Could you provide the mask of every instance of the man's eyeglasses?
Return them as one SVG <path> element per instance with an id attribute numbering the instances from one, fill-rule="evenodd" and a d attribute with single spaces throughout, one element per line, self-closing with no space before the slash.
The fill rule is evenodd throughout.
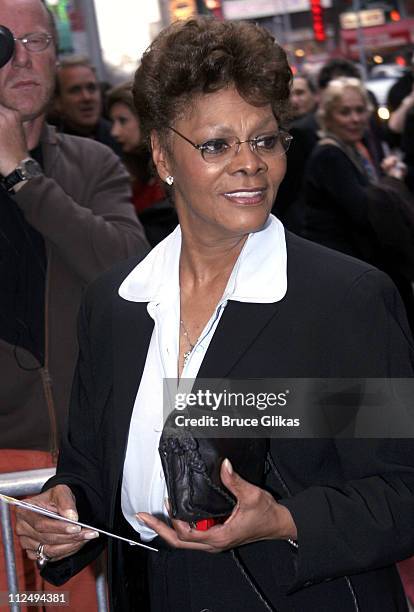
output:
<path id="1" fill-rule="evenodd" d="M 53 39 L 52 35 L 45 33 L 29 33 L 24 36 L 20 37 L 14 37 L 14 41 L 18 41 L 22 43 L 25 47 L 27 51 L 32 52 L 40 52 L 44 50 L 48 47 L 50 43 Z"/>
<path id="2" fill-rule="evenodd" d="M 286 153 L 293 138 L 290 134 L 281 129 L 275 132 L 258 136 L 254 138 L 241 141 L 237 138 L 219 138 L 211 139 L 201 144 L 197 144 L 193 142 L 174 128 L 169 125 L 169 129 L 185 140 L 200 152 L 205 161 L 211 163 L 225 163 L 231 160 L 240 151 L 240 146 L 244 143 L 248 143 L 251 150 L 261 157 L 280 156 Z"/>

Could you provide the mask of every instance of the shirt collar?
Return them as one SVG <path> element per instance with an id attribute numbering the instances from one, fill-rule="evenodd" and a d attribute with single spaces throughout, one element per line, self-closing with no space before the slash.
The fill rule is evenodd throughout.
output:
<path id="1" fill-rule="evenodd" d="M 234 267 L 221 301 L 229 300 L 258 303 L 272 303 L 280 300 L 285 296 L 287 289 L 287 254 L 284 227 L 276 217 L 270 215 L 264 227 L 259 231 L 250 234 Z M 122 283 L 119 289 L 119 295 L 128 301 L 141 302 L 158 302 L 164 297 L 171 297 L 171 293 L 177 291 L 181 242 L 181 231 L 179 225 L 171 234 L 154 248 L 145 259 L 134 268 Z"/>

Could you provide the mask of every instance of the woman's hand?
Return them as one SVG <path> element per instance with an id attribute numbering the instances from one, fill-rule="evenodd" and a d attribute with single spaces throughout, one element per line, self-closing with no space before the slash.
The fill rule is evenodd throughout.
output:
<path id="1" fill-rule="evenodd" d="M 22 548 L 26 550 L 28 557 L 33 560 L 38 560 L 37 548 L 43 543 L 43 553 L 52 561 L 57 561 L 78 552 L 86 542 L 99 536 L 99 532 L 83 529 L 79 526 L 46 517 L 34 512 L 19 507 L 17 513 L 16 532 L 19 537 Z M 78 517 L 74 495 L 67 485 L 58 485 L 43 493 L 27 500 L 31 503 L 55 512 L 69 519 L 78 521 Z"/>
<path id="2" fill-rule="evenodd" d="M 147 513 L 140 513 L 136 516 L 156 532 L 170 545 L 177 548 L 192 549 L 215 553 L 255 541 L 271 539 L 296 539 L 297 535 L 296 527 L 289 510 L 282 505 L 277 503 L 271 494 L 262 489 L 247 482 L 234 472 L 229 461 L 224 460 L 221 467 L 221 480 L 237 499 L 237 503 L 231 515 L 223 524 L 214 526 L 206 531 L 198 531 L 185 522 L 172 519 L 173 529 L 162 521 Z"/>
<path id="3" fill-rule="evenodd" d="M 400 160 L 398 156 L 394 155 L 389 155 L 382 160 L 381 167 L 385 174 L 392 177 L 400 180 L 404 179 L 407 172 L 407 167 L 405 163 Z"/>

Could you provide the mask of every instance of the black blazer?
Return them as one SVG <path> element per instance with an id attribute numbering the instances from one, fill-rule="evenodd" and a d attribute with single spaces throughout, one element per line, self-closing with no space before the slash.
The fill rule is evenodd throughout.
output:
<path id="1" fill-rule="evenodd" d="M 414 553 L 414 457 L 412 440 L 380 440 L 280 439 L 271 441 L 271 453 L 280 477 L 269 474 L 265 485 L 290 509 L 298 529 L 299 552 L 283 541 L 259 542 L 238 550 L 247 568 L 278 611 L 386 611 L 407 609 L 394 562 Z M 199 372 L 199 377 L 409 377 L 413 376 L 414 352 L 401 300 L 388 277 L 371 266 L 287 233 L 288 263 L 288 290 L 285 298 L 274 304 L 255 304 L 228 302 Z M 56 476 L 46 486 L 63 483 L 73 486 L 83 521 L 117 530 L 120 524 L 119 490 L 131 414 L 154 325 L 144 304 L 125 301 L 117 293 L 121 281 L 137 262 L 130 260 L 108 273 L 89 288 L 80 313 L 80 355 L 73 388 L 68 432 L 63 442 Z M 235 567 L 227 553 L 212 555 L 179 551 L 171 571 L 182 572 L 184 567 L 197 586 L 190 604 L 181 610 L 262 610 L 262 604 L 243 591 L 243 578 L 231 577 Z M 109 576 L 113 609 L 128 610 L 126 558 L 122 543 L 109 541 Z M 99 538 L 68 559 L 47 565 L 42 575 L 59 585 L 96 556 L 106 542 Z"/>

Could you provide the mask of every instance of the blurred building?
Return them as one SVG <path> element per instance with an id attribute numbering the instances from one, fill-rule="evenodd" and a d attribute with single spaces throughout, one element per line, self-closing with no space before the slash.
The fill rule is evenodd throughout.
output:
<path id="1" fill-rule="evenodd" d="M 58 28 L 60 45 L 60 55 L 77 54 L 88 56 L 96 68 L 100 80 L 114 82 L 124 80 L 131 77 L 137 66 L 143 52 L 163 25 L 161 19 L 159 0 L 119 0 L 115 3 L 104 0 L 46 0 L 54 15 Z"/>
<path id="2" fill-rule="evenodd" d="M 88 56 L 96 67 L 99 78 L 104 79 L 106 70 L 103 63 L 94 3 L 93 0 L 46 0 L 46 3 L 53 13 L 57 27 L 59 36 L 59 55 L 68 55 L 72 54 Z"/>
<path id="3" fill-rule="evenodd" d="M 178 19 L 184 19 L 197 14 L 209 14 L 221 19 L 252 20 L 266 27 L 287 50 L 291 63 L 299 69 L 303 63 L 318 65 L 330 56 L 341 55 L 361 61 L 361 46 L 365 51 L 368 63 L 387 61 L 401 54 L 408 54 L 414 47 L 414 0 L 144 0 L 119 0 L 115 3 L 104 0 L 46 0 L 56 17 L 60 38 L 60 53 L 65 54 L 73 53 L 88 55 L 96 67 L 100 80 L 119 81 L 130 77 L 135 70 L 142 53 L 162 27 Z"/>
<path id="4" fill-rule="evenodd" d="M 302 62 L 310 58 L 314 61 L 322 61 L 335 51 L 335 21 L 337 14 L 332 0 L 223 0 L 223 14 L 226 19 L 244 19 L 253 20 L 266 27 L 285 48 L 290 56 L 291 63 L 300 66 Z"/>
<path id="5" fill-rule="evenodd" d="M 369 64 L 374 56 L 380 62 L 412 49 L 414 45 L 414 0 L 247 0 L 222 0 L 223 16 L 228 19 L 247 19 L 256 21 L 269 29 L 289 53 L 291 62 L 299 68 L 304 63 L 318 63 L 330 56 L 340 55 L 356 60 L 361 60 L 361 46 L 365 52 Z"/>
<path id="6" fill-rule="evenodd" d="M 142 54 L 162 27 L 160 8 L 158 0 L 117 0 L 113 2 L 106 0 L 94 0 L 103 58 L 113 80 L 123 80 L 132 76 L 136 69 Z M 88 3 L 93 0 L 83 0 Z"/>
<path id="7" fill-rule="evenodd" d="M 347 0 L 339 3 L 340 48 L 345 55 L 353 59 L 358 59 L 362 45 L 369 61 L 373 58 L 379 63 L 385 60 L 391 60 L 407 51 L 412 50 L 414 43 L 414 1 L 392 0 L 383 1 L 373 0 L 362 0 L 358 2 Z"/>

